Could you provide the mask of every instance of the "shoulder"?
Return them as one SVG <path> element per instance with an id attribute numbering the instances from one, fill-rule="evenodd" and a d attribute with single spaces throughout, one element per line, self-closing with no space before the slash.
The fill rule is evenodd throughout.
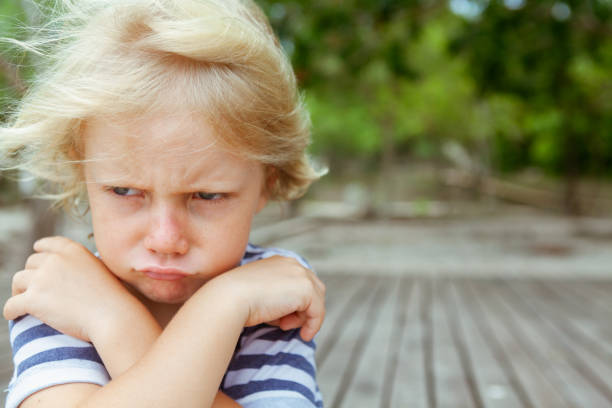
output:
<path id="1" fill-rule="evenodd" d="M 298 330 L 283 331 L 276 327 L 264 324 L 244 329 L 222 384 L 222 390 L 245 407 L 322 407 L 322 398 L 316 382 L 315 346 L 314 342 L 306 342 L 301 339 Z"/>
<path id="2" fill-rule="evenodd" d="M 9 334 L 12 350 L 14 367 L 13 376 L 9 385 L 6 407 L 16 407 L 30 395 L 45 388 L 55 385 L 79 382 L 87 382 L 100 385 L 106 384 L 110 379 L 97 352 L 91 344 L 63 334 L 31 316 L 26 315 L 9 323 Z"/>
<path id="3" fill-rule="evenodd" d="M 269 247 L 264 247 L 248 243 L 245 253 L 241 262 L 241 266 L 242 265 L 258 260 L 263 259 L 274 256 L 283 256 L 295 259 L 300 262 L 301 265 L 309 269 L 312 269 L 309 263 L 301 256 L 294 252 L 287 250 L 279 248 Z"/>

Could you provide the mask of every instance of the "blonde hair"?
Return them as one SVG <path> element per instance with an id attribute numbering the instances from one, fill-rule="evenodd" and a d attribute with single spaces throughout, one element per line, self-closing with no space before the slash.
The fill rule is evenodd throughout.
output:
<path id="1" fill-rule="evenodd" d="M 29 41 L 15 43 L 39 56 L 47 68 L 39 75 L 17 107 L 8 124 L 0 129 L 0 151 L 13 161 L 14 165 L 56 185 L 59 190 L 51 196 L 70 209 L 85 193 L 78 160 L 81 149 L 81 131 L 87 119 L 102 115 L 110 117 L 127 113 L 143 114 L 171 108 L 187 109 L 202 115 L 216 129 L 222 143 L 249 158 L 257 160 L 275 172 L 269 194 L 272 199 L 297 199 L 323 172 L 314 169 L 306 153 L 310 140 L 310 120 L 297 88 L 292 68 L 262 11 L 250 0 L 56 0 L 53 19 Z"/>

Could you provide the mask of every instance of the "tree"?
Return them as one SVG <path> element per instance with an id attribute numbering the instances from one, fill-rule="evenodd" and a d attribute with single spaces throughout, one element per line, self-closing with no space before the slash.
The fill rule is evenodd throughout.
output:
<path id="1" fill-rule="evenodd" d="M 498 96 L 514 97 L 521 105 L 521 141 L 520 158 L 514 162 L 514 169 L 531 164 L 564 176 L 566 181 L 566 208 L 570 213 L 580 212 L 576 197 L 576 186 L 580 175 L 610 174 L 612 159 L 612 46 L 612 5 L 606 1 L 560 1 L 523 2 L 519 9 L 512 10 L 500 2 L 490 2 L 476 21 L 465 21 L 465 32 L 454 45 L 460 54 L 469 57 L 471 74 L 478 86 L 479 93 L 485 98 Z M 502 148 L 498 155 L 505 155 L 505 148 L 513 142 L 503 135 L 497 134 Z"/>

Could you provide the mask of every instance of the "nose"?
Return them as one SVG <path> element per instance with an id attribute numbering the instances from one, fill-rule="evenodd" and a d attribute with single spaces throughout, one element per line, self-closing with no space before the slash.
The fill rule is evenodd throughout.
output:
<path id="1" fill-rule="evenodd" d="M 152 215 L 149 230 L 144 240 L 144 244 L 147 249 L 152 252 L 161 255 L 182 255 L 186 254 L 189 248 L 189 244 L 184 229 L 180 220 L 180 214 L 170 208 L 160 208 Z"/>

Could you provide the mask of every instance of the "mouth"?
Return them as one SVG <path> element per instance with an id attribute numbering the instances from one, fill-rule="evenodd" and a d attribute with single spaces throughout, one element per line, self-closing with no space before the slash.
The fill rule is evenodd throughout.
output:
<path id="1" fill-rule="evenodd" d="M 171 281 L 178 280 L 185 278 L 192 275 L 188 273 L 179 269 L 169 268 L 149 267 L 139 270 L 139 271 L 148 277 L 155 280 Z"/>

